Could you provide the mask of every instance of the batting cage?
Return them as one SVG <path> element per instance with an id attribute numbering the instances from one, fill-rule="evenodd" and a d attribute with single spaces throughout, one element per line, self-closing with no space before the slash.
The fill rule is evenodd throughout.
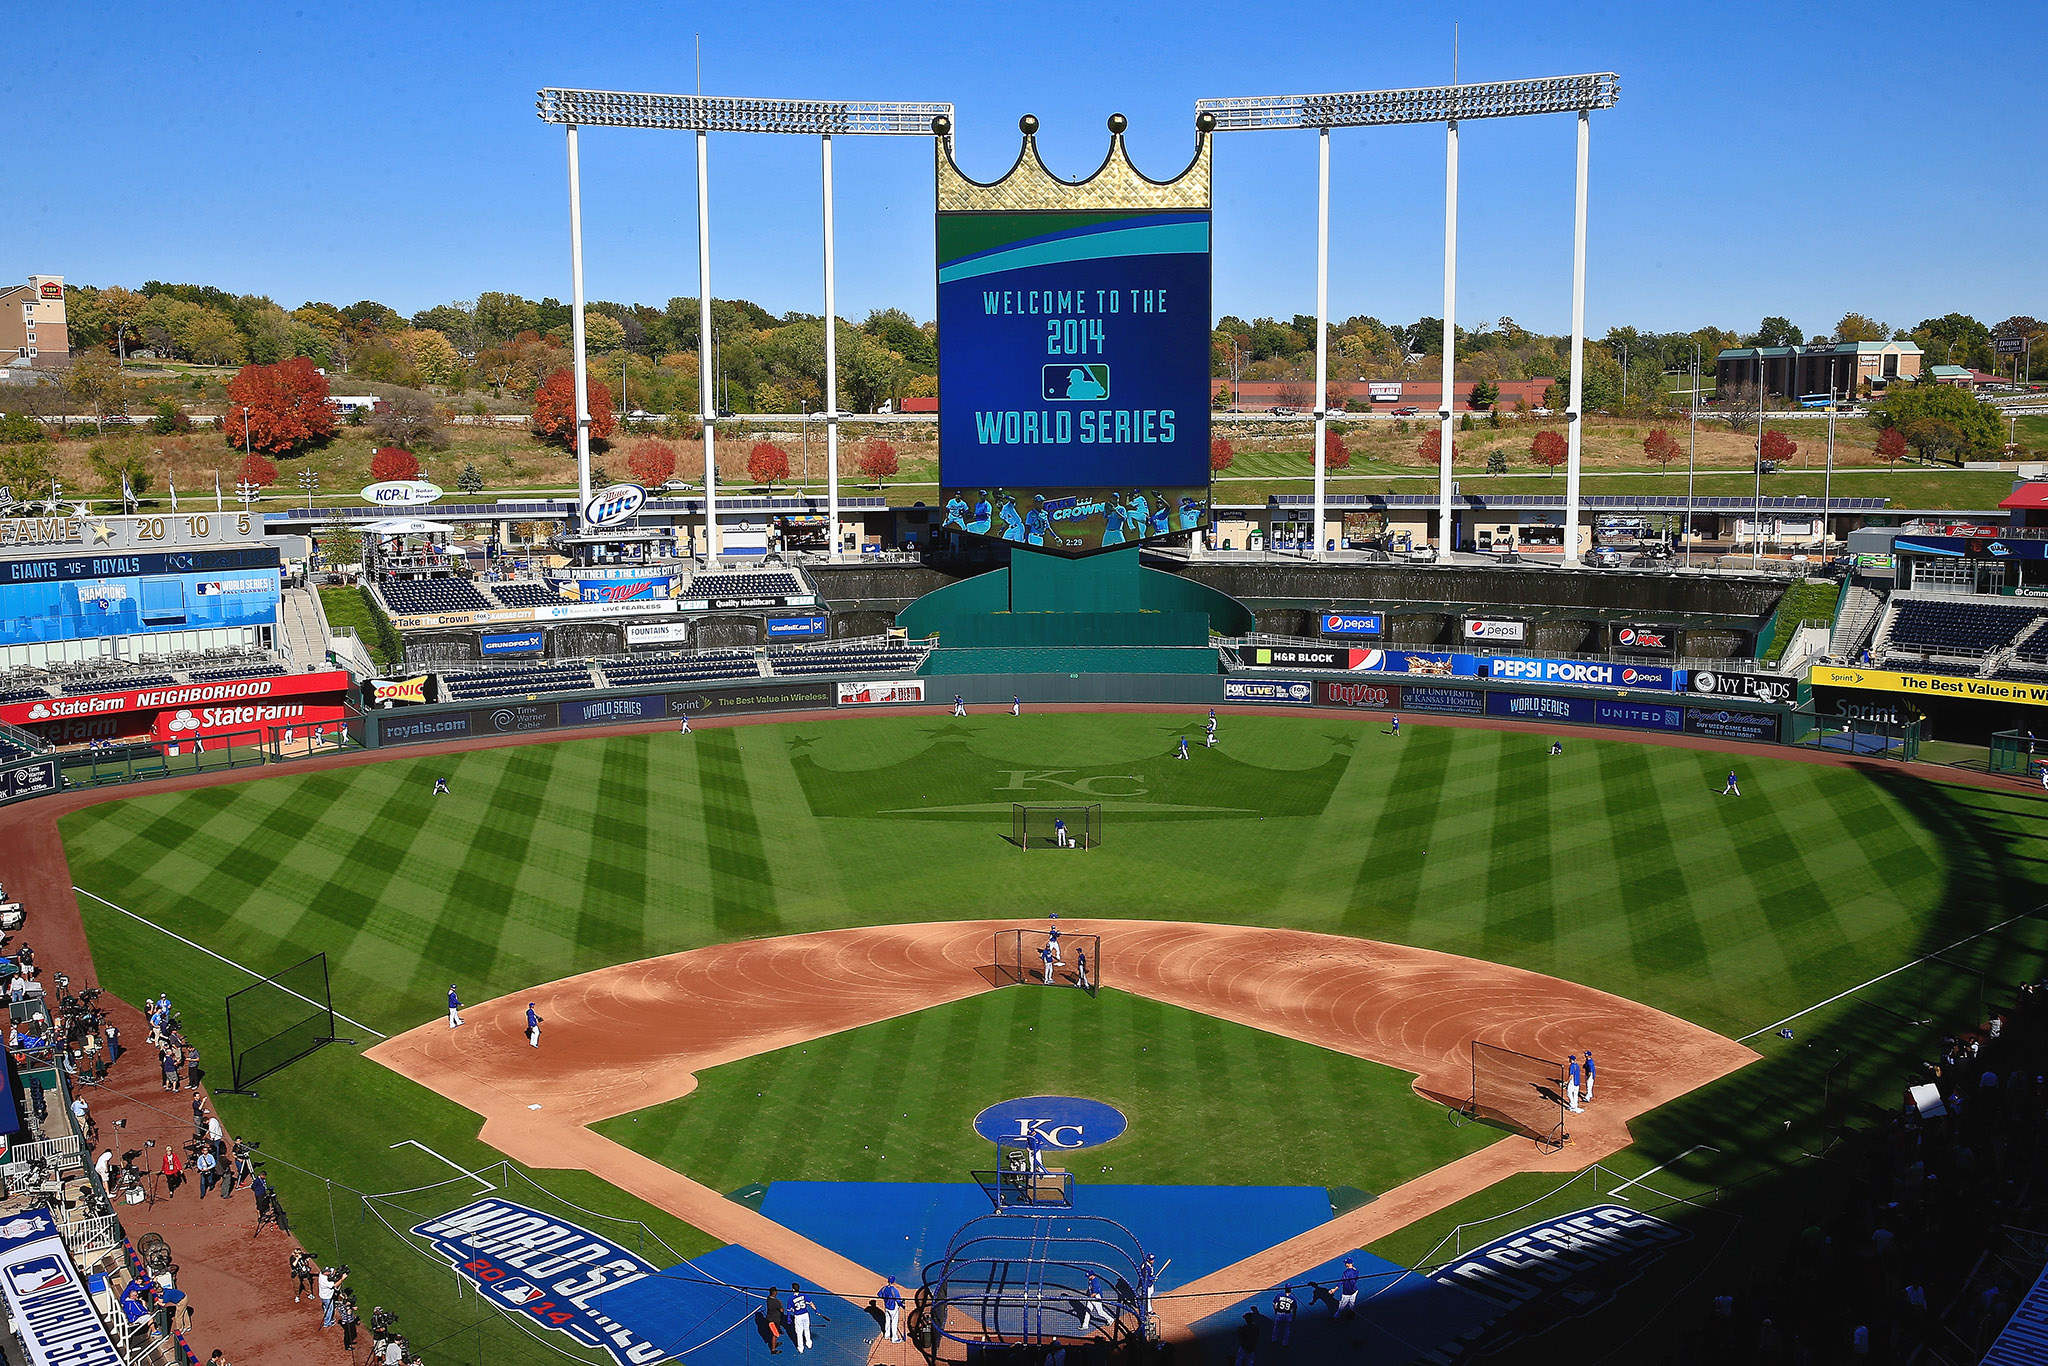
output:
<path id="1" fill-rule="evenodd" d="M 1026 1209 L 1042 1213 L 1073 1208 L 1074 1183 L 1072 1172 L 1056 1166 L 1047 1167 L 1042 1150 L 1035 1163 L 1029 1143 L 1021 1138 L 1006 1137 L 997 1141 L 995 1168 L 989 1171 L 976 1170 L 971 1174 L 995 1210 Z"/>
<path id="2" fill-rule="evenodd" d="M 1568 1136 L 1564 1128 L 1565 1069 L 1558 1061 L 1539 1058 L 1474 1040 L 1471 1046 L 1472 1068 L 1472 1092 L 1467 1111 L 1473 1118 L 1510 1128 L 1552 1148 L 1560 1147 Z"/>
<path id="3" fill-rule="evenodd" d="M 1100 846 L 1102 829 L 1101 804 L 1056 806 L 1013 804 L 1011 842 L 1022 850 L 1057 848 L 1089 849 Z"/>
<path id="4" fill-rule="evenodd" d="M 1055 948 L 1049 930 L 1019 929 L 998 931 L 993 936 L 994 975 L 999 984 L 1033 984 L 1082 988 L 1094 997 L 1102 982 L 1101 941 L 1099 935 L 1061 932 Z M 1054 950 L 1049 960 L 1045 952 L 1050 946 Z"/>
<path id="5" fill-rule="evenodd" d="M 325 955 L 322 951 L 279 973 L 227 995 L 225 1002 L 231 1075 L 230 1093 L 254 1095 L 253 1083 L 276 1072 L 330 1042 L 356 1042 L 337 1037 Z"/>
<path id="6" fill-rule="evenodd" d="M 987 1359 L 992 1345 L 1107 1342 L 1112 1350 L 1145 1335 L 1144 1313 L 1135 1288 L 1144 1253 L 1133 1233 L 1115 1221 L 1093 1216 L 998 1213 L 980 1216 L 959 1228 L 942 1259 L 927 1266 L 910 1325 L 935 1360 Z"/>

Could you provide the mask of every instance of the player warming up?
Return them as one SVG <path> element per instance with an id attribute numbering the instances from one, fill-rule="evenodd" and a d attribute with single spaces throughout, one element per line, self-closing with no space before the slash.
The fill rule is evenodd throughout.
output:
<path id="1" fill-rule="evenodd" d="M 1583 1082 L 1582 1103 L 1590 1104 L 1593 1098 L 1595 1075 L 1595 1064 L 1592 1052 L 1588 1048 L 1583 1055 Z"/>
<path id="2" fill-rule="evenodd" d="M 1740 796 L 1737 775 L 1735 771 L 1731 768 L 1727 775 L 1724 787 L 1720 795 L 1731 795 Z"/>
<path id="3" fill-rule="evenodd" d="M 1174 758 L 1186 761 L 1189 757 L 1189 743 L 1186 736 L 1182 735 L 1179 739 L 1177 752 Z"/>
<path id="4" fill-rule="evenodd" d="M 681 721 L 679 733 L 683 735 L 688 735 L 692 733 L 692 730 L 689 718 L 686 715 Z"/>
<path id="5" fill-rule="evenodd" d="M 1040 955 L 1043 966 L 1043 984 L 1049 986 L 1055 985 L 1055 966 L 1056 960 L 1052 947 L 1048 945 L 1040 949 Z"/>
<path id="6" fill-rule="evenodd" d="M 1571 1113 L 1582 1113 L 1582 1108 L 1579 1102 L 1579 1095 L 1582 1083 L 1582 1073 L 1578 1055 L 1575 1051 L 1569 1057 L 1565 1088 L 1565 1106 Z"/>
<path id="7" fill-rule="evenodd" d="M 526 1012 L 526 1036 L 531 1047 L 538 1048 L 543 1018 L 539 1016 L 535 1007 L 535 1003 L 529 1002 Z"/>
<path id="8" fill-rule="evenodd" d="M 884 1313 L 885 1336 L 890 1343 L 903 1341 L 900 1329 L 900 1313 L 904 1297 L 893 1274 L 878 1294 Z"/>
<path id="9" fill-rule="evenodd" d="M 953 706 L 952 715 L 956 717 L 965 717 L 967 713 L 962 695 L 956 694 L 953 700 Z"/>
<path id="10" fill-rule="evenodd" d="M 446 777 L 437 777 L 434 781 L 431 795 L 440 795 L 450 793 Z"/>
<path id="11" fill-rule="evenodd" d="M 1210 708 L 1206 723 L 1205 748 L 1213 748 L 1216 743 L 1217 727 L 1217 718 L 1214 708 Z"/>
<path id="12" fill-rule="evenodd" d="M 1056 847 L 1069 847 L 1071 841 L 1063 818 L 1056 818 L 1054 823 Z"/>
<path id="13" fill-rule="evenodd" d="M 461 1008 L 456 985 L 451 983 L 448 993 L 448 1017 L 450 1029 L 459 1026 L 463 1023 L 460 1013 Z"/>
<path id="14" fill-rule="evenodd" d="M 1021 715 L 1021 696 L 1013 696 L 1013 704 L 1011 712 L 1013 717 Z"/>
<path id="15" fill-rule="evenodd" d="M 1077 949 L 1077 965 L 1076 969 L 1077 985 L 1085 991 L 1089 989 L 1088 966 L 1085 949 Z"/>
<path id="16" fill-rule="evenodd" d="M 1050 926 L 1048 930 L 1048 947 L 1052 953 L 1054 962 L 1064 965 L 1065 960 L 1060 945 L 1060 932 L 1056 923 Z"/>

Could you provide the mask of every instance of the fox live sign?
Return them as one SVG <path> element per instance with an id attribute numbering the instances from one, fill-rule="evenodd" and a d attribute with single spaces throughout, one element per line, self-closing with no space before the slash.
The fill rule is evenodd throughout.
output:
<path id="1" fill-rule="evenodd" d="M 1078 212 L 940 212 L 938 220 L 940 379 L 940 479 L 946 529 L 1016 542 L 1055 553 L 1082 554 L 1209 526 L 1210 215 L 1206 210 Z"/>

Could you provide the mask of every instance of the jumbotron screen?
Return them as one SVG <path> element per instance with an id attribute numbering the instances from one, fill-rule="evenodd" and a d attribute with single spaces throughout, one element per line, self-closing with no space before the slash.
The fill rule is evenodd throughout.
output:
<path id="1" fill-rule="evenodd" d="M 1083 554 L 1211 526 L 1209 460 L 1210 216 L 1207 212 L 942 212 L 938 217 L 940 381 L 940 481 L 946 528 L 1064 554 Z"/>

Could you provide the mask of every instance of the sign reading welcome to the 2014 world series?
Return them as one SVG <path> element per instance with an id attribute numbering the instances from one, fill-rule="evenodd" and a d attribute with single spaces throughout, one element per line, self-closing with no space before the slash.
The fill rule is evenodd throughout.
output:
<path id="1" fill-rule="evenodd" d="M 487 1197 L 446 1215 L 414 1226 L 410 1232 L 426 1240 L 499 1309 L 528 1317 L 540 1327 L 565 1334 L 581 1344 L 607 1352 L 619 1366 L 647 1366 L 670 1356 L 668 1348 L 606 1314 L 602 1295 L 657 1273 L 661 1269 L 631 1251 L 583 1228 L 517 1203 Z"/>
<path id="2" fill-rule="evenodd" d="M 946 527 L 1069 554 L 1081 554 L 1209 525 L 1210 214 L 1200 211 L 1090 211 L 1066 212 L 940 212 L 937 226 L 940 393 L 940 480 Z"/>

